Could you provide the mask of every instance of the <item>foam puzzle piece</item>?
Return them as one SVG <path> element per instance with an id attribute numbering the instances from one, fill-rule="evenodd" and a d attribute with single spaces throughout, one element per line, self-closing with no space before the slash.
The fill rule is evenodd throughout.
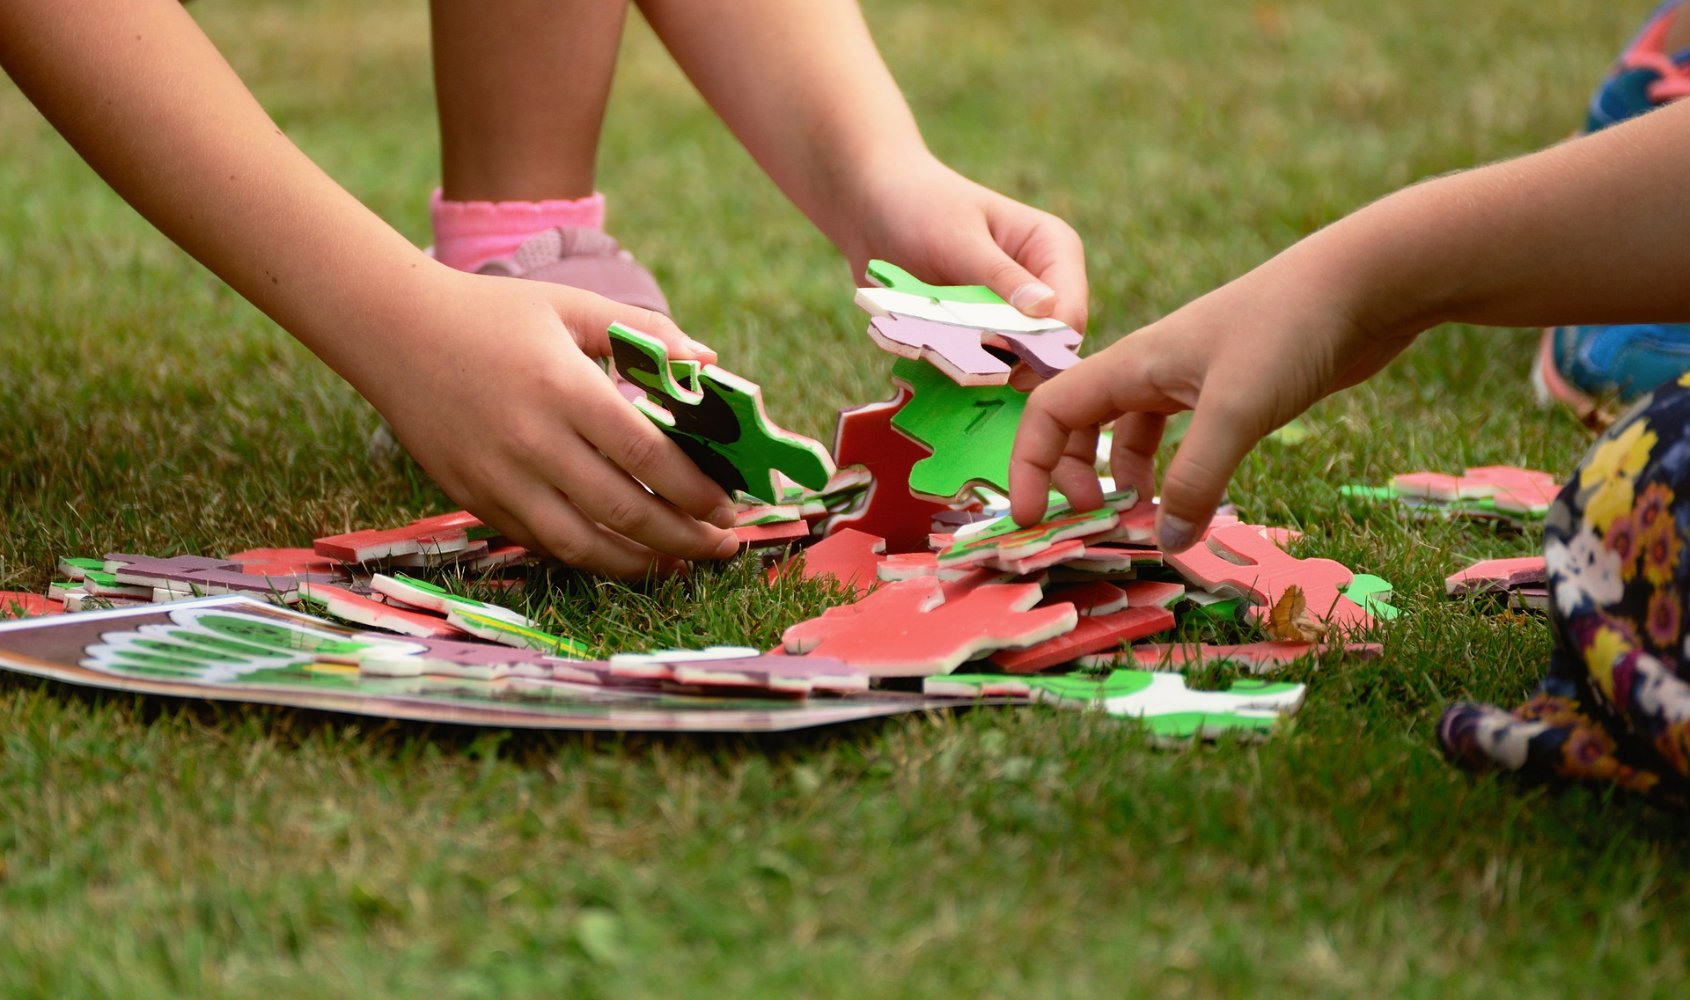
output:
<path id="1" fill-rule="evenodd" d="M 940 566 L 960 566 L 978 562 L 1022 560 L 1064 542 L 1105 536 L 1118 525 L 1120 511 L 1134 505 L 1137 495 L 1130 489 L 1123 492 L 1107 495 L 1102 506 L 1092 511 L 1075 512 L 1065 503 L 1054 505 L 1040 523 L 1023 528 L 1007 515 L 990 522 L 982 522 L 958 531 L 949 545 L 938 553 Z M 1084 552 L 1081 544 L 1075 553 Z"/>
<path id="2" fill-rule="evenodd" d="M 871 316 L 902 315 L 943 323 L 1007 333 L 1068 329 L 1059 319 L 1029 317 L 1005 303 L 941 302 L 928 297 L 884 288 L 858 288 L 854 302 Z"/>
<path id="3" fill-rule="evenodd" d="M 1065 602 L 1072 604 L 1081 617 L 1105 615 L 1126 609 L 1129 605 L 1129 596 L 1127 590 L 1106 581 L 1093 581 L 1045 589 L 1045 595 L 1041 603 L 1048 605 Z"/>
<path id="4" fill-rule="evenodd" d="M 1390 604 L 1394 589 L 1392 584 L 1376 575 L 1355 573 L 1352 577 L 1351 583 L 1341 589 L 1346 597 L 1360 605 L 1372 616 L 1386 620 L 1393 620 L 1399 616 L 1399 610 Z"/>
<path id="5" fill-rule="evenodd" d="M 162 558 L 111 553 L 105 559 L 117 583 L 134 587 L 148 587 L 165 592 L 167 599 L 240 593 L 277 603 L 289 604 L 298 601 L 298 586 L 302 580 L 310 579 L 325 583 L 333 582 L 339 578 L 331 574 L 257 574 L 243 571 L 239 564 L 193 556 L 177 556 Z"/>
<path id="6" fill-rule="evenodd" d="M 105 572 L 104 560 L 85 557 L 63 557 L 58 560 L 57 568 L 59 573 L 66 579 L 80 581 L 88 570 Z"/>
<path id="7" fill-rule="evenodd" d="M 259 548 L 233 553 L 226 557 L 239 571 L 259 575 L 279 575 L 315 573 L 322 574 L 337 574 L 341 563 L 318 555 L 312 548 Z"/>
<path id="8" fill-rule="evenodd" d="M 1409 473 L 1393 477 L 1390 486 L 1399 495 L 1429 498 L 1448 501 L 1489 498 L 1500 511 L 1523 514 L 1540 515 L 1547 511 L 1561 488 L 1558 480 L 1549 473 L 1510 466 L 1469 467 L 1459 476 L 1427 472 Z"/>
<path id="9" fill-rule="evenodd" d="M 926 678 L 923 686 L 925 694 L 950 697 L 1017 696 L 1064 707 L 1101 708 L 1113 717 L 1140 719 L 1157 745 L 1181 745 L 1193 739 L 1213 739 L 1227 734 L 1253 740 L 1269 736 L 1280 718 L 1294 713 L 1302 704 L 1307 690 L 1303 685 L 1246 680 L 1237 681 L 1224 691 L 1192 691 L 1179 674 L 1117 669 L 1103 678 L 1082 674 L 1009 678 L 987 674 L 958 675 Z"/>
<path id="10" fill-rule="evenodd" d="M 1009 386 L 959 387 L 936 368 L 919 362 L 901 359 L 893 367 L 893 379 L 908 388 L 914 396 L 892 418 L 892 427 L 934 452 L 911 467 L 909 489 L 920 497 L 947 502 L 956 499 L 969 485 L 980 482 L 1006 492 L 1011 446 L 1028 396 Z"/>
<path id="11" fill-rule="evenodd" d="M 985 345 L 1009 351 L 1037 375 L 1047 379 L 1079 363 L 1080 357 L 1075 351 L 1082 339 L 1079 333 L 1065 326 L 1058 329 L 1035 331 L 1004 331 L 988 335 L 984 340 Z"/>
<path id="12" fill-rule="evenodd" d="M 877 565 L 885 547 L 883 540 L 865 532 L 845 528 L 810 546 L 797 556 L 770 570 L 771 582 L 783 575 L 795 574 L 802 580 L 822 580 L 831 579 L 855 596 L 860 596 L 875 586 Z"/>
<path id="13" fill-rule="evenodd" d="M 453 604 L 447 609 L 446 622 L 471 635 L 488 641 L 520 648 L 532 649 L 557 656 L 585 659 L 590 651 L 586 645 L 572 638 L 551 634 L 532 624 L 523 624 L 506 617 L 495 616 Z"/>
<path id="14" fill-rule="evenodd" d="M 417 651 L 360 651 L 355 660 L 362 675 L 390 677 L 443 676 L 484 681 L 500 680 L 512 676 L 550 678 L 554 675 L 553 659 L 536 651 L 482 643 L 443 639 L 425 639 L 418 644 Z"/>
<path id="15" fill-rule="evenodd" d="M 506 620 L 515 624 L 528 625 L 533 623 L 520 613 L 502 606 L 452 593 L 434 583 L 399 574 L 390 576 L 378 573 L 370 577 L 370 589 L 392 605 L 419 609 L 445 616 L 455 607 Z"/>
<path id="16" fill-rule="evenodd" d="M 449 566 L 464 566 L 480 562 L 490 554 L 490 543 L 484 539 L 468 539 L 466 544 L 460 548 L 443 549 L 430 546 L 420 546 L 418 551 L 394 555 L 385 561 L 387 566 L 402 568 L 435 568 Z"/>
<path id="17" fill-rule="evenodd" d="M 1352 571 L 1331 559 L 1299 559 L 1284 552 L 1261 534 L 1258 526 L 1240 523 L 1211 528 L 1204 543 L 1180 553 L 1165 554 L 1166 562 L 1183 576 L 1209 590 L 1219 590 L 1245 597 L 1255 605 L 1248 614 L 1259 620 L 1292 584 L 1302 588 L 1309 612 L 1337 629 L 1350 630 L 1365 627 L 1372 621 L 1366 611 L 1339 591 L 1351 582 Z"/>
<path id="18" fill-rule="evenodd" d="M 910 316 L 893 314 L 875 317 L 869 327 L 870 338 L 884 350 L 903 358 L 924 360 L 937 368 L 959 386 L 1005 385 L 1010 377 L 1012 366 L 983 347 L 982 331 Z"/>
<path id="19" fill-rule="evenodd" d="M 1136 580 L 1122 584 L 1121 588 L 1127 597 L 1129 607 L 1149 607 L 1170 608 L 1184 598 L 1187 593 L 1185 586 L 1177 582 L 1150 580 Z"/>
<path id="20" fill-rule="evenodd" d="M 1132 665 L 1152 670 L 1179 669 L 1192 664 L 1230 662 L 1253 674 L 1271 673 L 1298 660 L 1341 647 L 1346 656 L 1365 660 L 1379 658 L 1384 647 L 1377 643 L 1345 643 L 1340 647 L 1297 641 L 1274 640 L 1252 643 L 1227 645 L 1191 644 L 1139 644 L 1118 653 L 1090 656 L 1081 660 L 1081 666 L 1093 668 Z"/>
<path id="21" fill-rule="evenodd" d="M 711 478 L 730 492 L 736 490 L 772 504 L 779 501 L 782 488 L 774 476 L 777 470 L 805 487 L 823 489 L 837 470 L 821 443 L 776 427 L 767 416 L 759 386 L 713 365 L 704 366 L 686 387 L 671 374 L 678 363 L 670 360 L 661 341 L 616 323 L 609 331 L 614 361 L 621 374 L 657 396 L 634 400 L 634 405 L 665 432 Z"/>
<path id="22" fill-rule="evenodd" d="M 1547 579 L 1546 561 L 1542 555 L 1493 559 L 1479 561 L 1447 577 L 1445 581 L 1446 594 L 1450 596 L 1475 592 L 1499 592 L 1536 584 L 1543 584 Z"/>
<path id="23" fill-rule="evenodd" d="M 65 602 L 42 595 L 28 592 L 12 591 L 0 591 L 0 619 L 36 617 L 65 613 Z"/>
<path id="24" fill-rule="evenodd" d="M 942 302 L 967 302 L 991 304 L 1004 304 L 1006 300 L 984 285 L 946 286 L 935 286 L 922 281 L 897 265 L 878 259 L 871 259 L 866 266 L 866 272 L 869 278 L 885 288 Z"/>
<path id="25" fill-rule="evenodd" d="M 1175 623 L 1173 612 L 1161 607 L 1130 607 L 1108 614 L 1082 616 L 1071 631 L 1026 648 L 992 653 L 991 661 L 1007 672 L 1021 674 L 1034 673 L 1172 628 Z"/>
<path id="26" fill-rule="evenodd" d="M 799 519 L 799 521 L 737 526 L 732 529 L 742 547 L 757 548 L 781 545 L 788 545 L 810 538 L 811 530 L 809 524 Z"/>
<path id="27" fill-rule="evenodd" d="M 299 603 L 340 619 L 368 627 L 394 632 L 402 635 L 433 638 L 461 638 L 466 632 L 435 615 L 404 610 L 356 593 L 341 586 L 306 581 L 299 586 Z"/>
<path id="28" fill-rule="evenodd" d="M 915 551 L 926 548 L 926 529 L 933 516 L 950 509 L 946 505 L 915 496 L 909 488 L 912 468 L 933 452 L 893 429 L 894 419 L 912 398 L 909 389 L 899 386 L 893 399 L 841 410 L 835 431 L 834 458 L 840 467 L 862 466 L 873 478 L 857 510 L 835 517 L 828 526 L 829 533 L 850 528 L 883 537 L 890 553 Z"/>
<path id="29" fill-rule="evenodd" d="M 934 578 L 919 578 L 885 585 L 852 605 L 831 608 L 818 617 L 789 627 L 783 635 L 783 647 L 792 654 L 813 654 L 841 660 L 859 670 L 878 677 L 919 676 L 948 672 L 970 658 L 999 649 L 1027 646 L 1073 630 L 1079 617 L 1071 604 L 1035 609 L 1043 594 L 1037 584 L 980 584 L 948 596 L 942 582 Z"/>
<path id="30" fill-rule="evenodd" d="M 837 660 L 820 657 L 798 657 L 766 655 L 754 648 L 725 646 L 694 650 L 661 650 L 649 653 L 612 655 L 608 665 L 613 675 L 660 681 L 692 688 L 723 688 L 801 697 L 814 692 L 837 694 L 861 693 L 869 688 L 869 676 Z"/>
<path id="31" fill-rule="evenodd" d="M 359 564 L 385 561 L 397 556 L 416 554 L 427 550 L 439 555 L 468 549 L 471 541 L 465 529 L 457 526 L 441 527 L 426 525 L 421 527 L 412 526 L 390 529 L 369 529 L 314 539 L 313 549 L 318 555 L 344 563 Z"/>
<path id="32" fill-rule="evenodd" d="M 84 591 L 91 597 L 126 598 L 151 602 L 153 595 L 153 585 L 128 584 L 120 582 L 114 574 L 102 571 L 86 570 L 82 582 Z"/>

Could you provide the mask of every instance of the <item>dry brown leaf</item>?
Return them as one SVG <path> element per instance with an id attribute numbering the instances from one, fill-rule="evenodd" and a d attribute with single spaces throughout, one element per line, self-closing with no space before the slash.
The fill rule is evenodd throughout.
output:
<path id="1" fill-rule="evenodd" d="M 1313 642 L 1325 638 L 1329 627 L 1308 611 L 1306 598 L 1301 587 L 1293 584 L 1288 586 L 1263 620 L 1263 626 L 1272 638 L 1280 640 Z"/>

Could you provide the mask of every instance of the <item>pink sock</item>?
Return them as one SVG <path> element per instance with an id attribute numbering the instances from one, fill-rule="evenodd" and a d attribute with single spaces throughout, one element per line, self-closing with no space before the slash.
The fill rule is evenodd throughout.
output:
<path id="1" fill-rule="evenodd" d="M 600 193 L 573 200 L 519 201 L 447 201 L 437 188 L 430 197 L 430 214 L 435 241 L 433 256 L 446 265 L 471 272 L 489 260 L 510 255 L 527 239 L 539 232 L 557 227 L 604 228 L 605 197 Z"/>

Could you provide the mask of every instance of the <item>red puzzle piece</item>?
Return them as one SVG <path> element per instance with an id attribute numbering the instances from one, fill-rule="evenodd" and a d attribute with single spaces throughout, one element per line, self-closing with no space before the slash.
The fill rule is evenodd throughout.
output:
<path id="1" fill-rule="evenodd" d="M 1372 616 L 1339 591 L 1353 579 L 1352 571 L 1331 559 L 1299 559 L 1286 553 L 1262 534 L 1259 526 L 1240 523 L 1211 528 L 1204 542 L 1181 553 L 1165 555 L 1166 562 L 1187 578 L 1205 588 L 1241 594 L 1257 605 L 1250 613 L 1258 620 L 1293 583 L 1302 588 L 1310 614 L 1344 630 L 1368 626 Z"/>
<path id="2" fill-rule="evenodd" d="M 65 611 L 64 602 L 51 599 L 41 594 L 13 591 L 0 591 L 0 620 L 43 616 L 61 614 Z"/>
<path id="3" fill-rule="evenodd" d="M 1099 652 L 1173 627 L 1175 620 L 1171 611 L 1158 607 L 1130 607 L 1110 614 L 1082 617 L 1070 632 L 1024 649 L 999 652 L 992 655 L 991 661 L 1009 673 L 1029 674 L 1072 661 L 1084 655 Z"/>
<path id="4" fill-rule="evenodd" d="M 801 560 L 801 580 L 832 578 L 857 595 L 864 594 L 876 585 L 876 567 L 886 544 L 879 537 L 853 529 L 842 529 L 809 547 L 797 558 Z M 779 574 L 792 572 L 800 563 L 794 559 L 770 570 L 771 581 Z"/>
<path id="5" fill-rule="evenodd" d="M 934 515 L 949 510 L 948 506 L 912 496 L 908 487 L 911 467 L 932 452 L 892 428 L 891 419 L 910 401 L 911 392 L 899 385 L 895 398 L 840 411 L 834 442 L 834 458 L 839 467 L 859 465 L 867 468 L 874 478 L 857 510 L 834 518 L 828 529 L 829 534 L 848 528 L 867 532 L 885 539 L 886 551 L 895 553 L 923 550 L 927 547 L 927 534 Z"/>
<path id="6" fill-rule="evenodd" d="M 1072 605 L 1035 609 L 1042 595 L 1037 584 L 982 584 L 949 597 L 938 579 L 925 577 L 886 585 L 853 605 L 831 608 L 819 617 L 789 627 L 783 635 L 784 648 L 791 653 L 811 653 L 837 659 L 874 676 L 923 676 L 950 672 L 965 661 L 987 651 L 1034 644 L 1072 630 L 1079 618 Z"/>

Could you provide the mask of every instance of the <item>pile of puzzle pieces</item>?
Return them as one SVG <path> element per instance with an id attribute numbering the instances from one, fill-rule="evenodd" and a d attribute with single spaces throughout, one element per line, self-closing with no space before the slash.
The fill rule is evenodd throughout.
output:
<path id="1" fill-rule="evenodd" d="M 891 398 L 841 411 L 831 448 L 772 424 L 757 385 L 716 366 L 670 359 L 661 341 L 620 325 L 610 328 L 614 378 L 622 395 L 738 500 L 741 542 L 765 552 L 771 586 L 826 579 L 848 599 L 813 619 L 789 625 L 775 651 L 738 647 L 627 653 L 600 662 L 586 658 L 591 645 L 507 608 L 458 595 L 422 576 L 447 569 L 496 590 L 520 582 L 504 575 L 533 558 L 465 512 L 426 518 L 398 528 L 318 538 L 310 549 L 253 550 L 215 558 L 113 555 L 61 563 L 65 579 L 26 613 L 186 597 L 233 592 L 300 607 L 421 644 L 400 656 L 378 641 L 344 655 L 369 677 L 415 678 L 420 689 L 496 683 L 534 697 L 560 685 L 661 688 L 701 695 L 848 698 L 873 686 L 918 687 L 933 696 L 1006 698 L 1099 707 L 1113 715 L 1142 719 L 1159 741 L 1231 733 L 1261 736 L 1302 703 L 1302 685 L 1243 680 L 1224 691 L 1189 691 L 1179 669 L 1222 660 L 1259 674 L 1320 652 L 1376 656 L 1380 647 L 1359 640 L 1377 618 L 1392 616 L 1389 584 L 1325 559 L 1299 559 L 1286 551 L 1296 534 L 1218 516 L 1200 545 L 1167 557 L 1150 544 L 1156 508 L 1128 491 L 1108 494 L 1103 508 L 1082 513 L 1056 502 L 1042 523 L 1022 529 L 1006 516 L 1008 455 L 1027 394 L 1016 385 L 1053 375 L 1077 362 L 1078 333 L 1055 321 L 1025 317 L 983 286 L 935 287 L 878 260 L 868 271 L 882 286 L 858 290 L 872 342 L 893 355 Z M 1248 625 L 1271 626 L 1271 612 L 1295 592 L 1324 636 L 1216 646 L 1143 642 L 1174 630 L 1181 615 L 1234 615 Z M 164 670 L 170 655 L 156 648 L 143 654 Z"/>

